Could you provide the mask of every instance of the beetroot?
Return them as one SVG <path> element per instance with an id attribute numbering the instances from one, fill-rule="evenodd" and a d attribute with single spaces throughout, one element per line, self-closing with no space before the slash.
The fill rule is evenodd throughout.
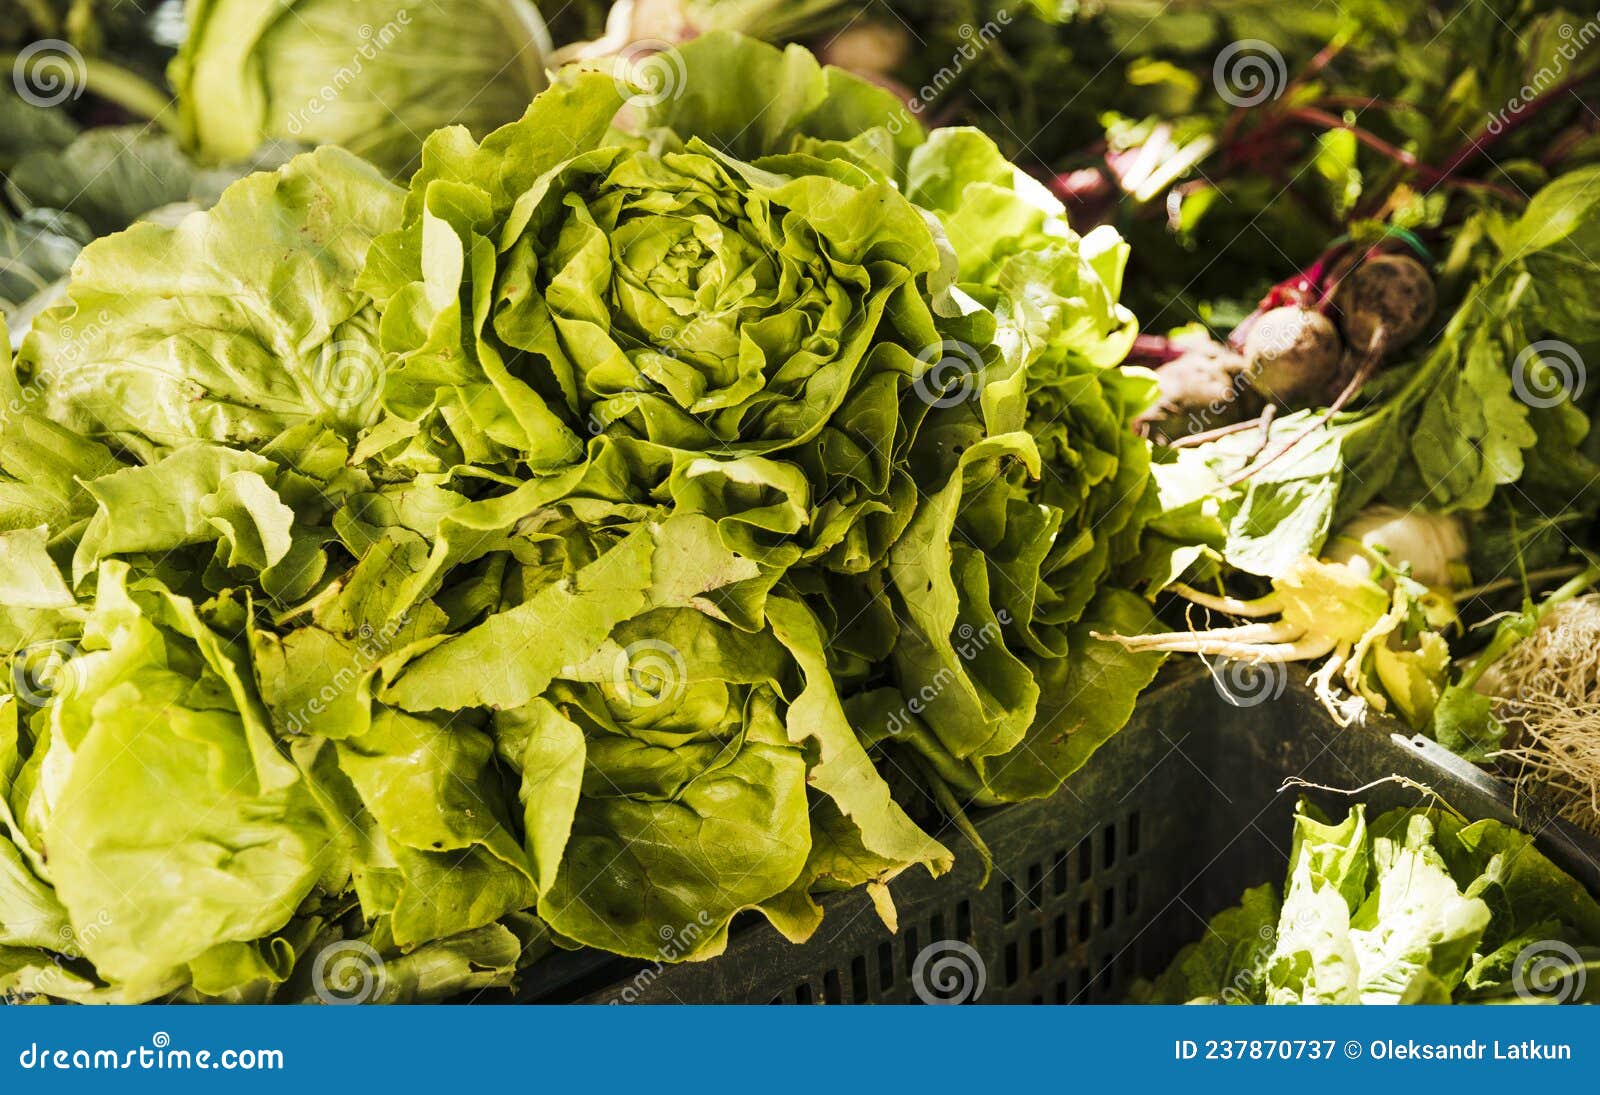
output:
<path id="1" fill-rule="evenodd" d="M 1334 296 L 1334 303 L 1340 314 L 1346 338 L 1353 349 L 1362 353 L 1374 350 L 1381 354 L 1387 354 L 1410 342 L 1424 331 L 1435 310 L 1436 296 L 1433 280 L 1425 267 L 1414 258 L 1403 254 L 1382 254 L 1367 259 L 1341 280 Z M 1384 341 L 1381 347 L 1373 346 L 1381 329 Z"/>
<path id="2" fill-rule="evenodd" d="M 1296 410 L 1322 403 L 1339 375 L 1343 347 L 1337 329 L 1327 317 L 1316 311 L 1293 306 L 1272 309 L 1260 315 L 1245 338 L 1244 351 L 1248 362 L 1246 378 L 1252 389 L 1264 400 L 1289 410 Z"/>
<path id="3" fill-rule="evenodd" d="M 1181 355 L 1155 369 L 1161 392 L 1160 404 L 1140 419 L 1153 440 L 1169 443 L 1178 439 L 1244 421 L 1259 411 L 1259 403 L 1240 378 L 1245 369 L 1245 358 L 1205 337 L 1181 340 Z"/>

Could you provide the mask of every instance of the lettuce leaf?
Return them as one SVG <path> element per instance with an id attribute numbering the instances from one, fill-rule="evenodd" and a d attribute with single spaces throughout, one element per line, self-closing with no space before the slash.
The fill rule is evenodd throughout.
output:
<path id="1" fill-rule="evenodd" d="M 1271 884 L 1246 891 L 1242 905 L 1217 915 L 1203 941 L 1183 948 L 1163 976 L 1135 987 L 1135 1000 L 1156 1003 L 1375 1003 L 1444 1004 L 1513 999 L 1536 1002 L 1544 989 L 1525 981 L 1526 963 L 1565 953 L 1592 964 L 1600 942 L 1600 904 L 1533 846 L 1533 837 L 1489 818 L 1470 823 L 1444 807 L 1394 809 L 1370 821 L 1358 803 L 1339 824 L 1324 822 L 1304 800 L 1297 809 L 1288 876 L 1280 907 Z M 1563 979 L 1556 991 L 1586 993 L 1584 977 Z"/>
<path id="2" fill-rule="evenodd" d="M 419 6 L 388 0 L 295 0 L 264 7 L 249 0 L 189 0 L 184 9 L 188 31 L 168 74 L 178 99 L 180 120 L 186 140 L 202 158 L 213 161 L 243 158 L 267 140 L 291 140 L 307 145 L 340 145 L 396 174 L 415 164 L 422 138 L 435 129 L 461 124 L 480 134 L 517 117 L 544 84 L 544 58 L 551 46 L 538 12 L 527 0 L 465 0 L 445 7 Z"/>

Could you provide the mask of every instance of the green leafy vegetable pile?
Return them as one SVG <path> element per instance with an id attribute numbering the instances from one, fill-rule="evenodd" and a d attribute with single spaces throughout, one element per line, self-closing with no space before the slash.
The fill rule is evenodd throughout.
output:
<path id="1" fill-rule="evenodd" d="M 258 0 L 193 0 L 165 5 L 152 0 L 21 0 L 20 17 L 0 22 L 0 64 L 9 76 L 0 93 L 0 310 L 18 344 L 36 315 L 53 301 L 71 261 L 85 243 L 147 217 L 175 217 L 173 203 L 207 206 L 231 180 L 253 170 L 279 166 L 296 152 L 327 143 L 346 147 L 402 180 L 415 168 L 425 136 L 438 128 L 459 123 L 479 137 L 521 116 L 532 96 L 545 86 L 552 45 L 539 13 L 529 0 L 494 0 L 418 5 L 393 0 L 262 2 Z"/>
<path id="2" fill-rule="evenodd" d="M 816 929 L 822 892 L 866 883 L 891 924 L 887 883 L 906 868 L 948 869 L 937 810 L 1048 794 L 1124 721 L 1161 659 L 1091 639 L 1148 625 L 1144 601 L 1115 587 L 1153 505 L 1147 445 L 1129 427 L 1155 394 L 1148 373 L 1118 370 L 1135 331 L 1118 299 L 1125 248 L 1109 229 L 1078 238 L 1055 200 L 972 129 L 925 132 L 891 94 L 791 50 L 719 33 L 653 59 L 675 83 L 639 91 L 607 71 L 563 71 L 520 120 L 477 141 L 461 126 L 434 133 L 406 190 L 345 151 L 325 148 L 234 184 L 210 211 L 109 235 L 83 250 L 63 302 L 37 319 L 5 383 L 0 469 L 0 635 L 10 682 L 0 721 L 0 989 L 66 999 L 299 999 L 318 994 L 328 947 L 361 945 L 384 962 L 386 999 L 429 999 L 508 981 L 551 945 L 684 959 L 719 954 L 734 916 L 755 909 L 794 940 Z"/>
<path id="3" fill-rule="evenodd" d="M 1379 392 L 1367 408 L 1342 413 L 1270 464 L 1275 451 L 1316 417 L 1312 412 L 1285 415 L 1273 423 L 1265 447 L 1256 437 L 1238 437 L 1179 451 L 1177 462 L 1208 467 L 1216 476 L 1203 492 L 1218 501 L 1225 528 L 1215 542 L 1229 562 L 1269 576 L 1284 559 L 1320 548 L 1330 533 L 1375 499 L 1439 514 L 1486 510 L 1496 501 L 1496 489 L 1516 483 L 1516 500 L 1530 511 L 1595 510 L 1595 483 L 1600 467 L 1579 447 L 1590 426 L 1584 407 L 1564 390 L 1577 387 L 1572 365 L 1557 353 L 1526 352 L 1555 338 L 1572 347 L 1585 347 L 1600 339 L 1600 317 L 1583 302 L 1599 269 L 1593 256 L 1600 253 L 1600 167 L 1573 170 L 1540 190 L 1517 217 L 1486 209 L 1461 228 L 1449 274 L 1457 307 L 1428 345 L 1407 351 L 1405 365 L 1382 378 Z M 1262 468 L 1238 486 L 1222 483 L 1253 460 Z"/>
<path id="4" fill-rule="evenodd" d="M 1360 804 L 1340 823 L 1329 823 L 1304 801 L 1296 814 L 1288 875 L 1282 892 L 1270 883 L 1246 891 L 1240 905 L 1217 915 L 1201 940 L 1184 948 L 1162 976 L 1135 989 L 1135 1001 L 1153 1003 L 1292 1004 L 1426 1004 L 1508 1002 L 1598 1002 L 1600 991 L 1591 974 L 1600 969 L 1600 904 L 1533 846 L 1533 838 L 1494 820 L 1469 822 L 1441 808 L 1393 810 L 1368 821 Z"/>

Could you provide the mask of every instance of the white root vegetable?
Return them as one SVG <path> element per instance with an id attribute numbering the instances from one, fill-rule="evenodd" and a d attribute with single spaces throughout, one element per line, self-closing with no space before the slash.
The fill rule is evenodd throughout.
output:
<path id="1" fill-rule="evenodd" d="M 1259 412 L 1259 407 L 1244 379 L 1246 372 L 1246 359 L 1230 349 L 1207 338 L 1174 340 L 1184 348 L 1180 356 L 1156 368 L 1155 372 L 1160 389 L 1160 402 L 1140 419 L 1154 439 L 1166 443 L 1236 424 Z"/>
<path id="2" fill-rule="evenodd" d="M 1316 311 L 1287 305 L 1267 311 L 1258 318 L 1245 339 L 1244 354 L 1248 362 L 1246 375 L 1251 388 L 1264 400 L 1292 410 L 1319 404 L 1338 375 L 1343 346 L 1338 330 L 1330 319 Z"/>
<path id="3" fill-rule="evenodd" d="M 1270 593 L 1260 598 L 1246 600 L 1224 595 L 1209 594 L 1180 583 L 1174 583 L 1169 587 L 1172 592 L 1201 607 L 1235 616 L 1247 618 L 1257 618 L 1278 614 L 1282 609 L 1275 593 Z"/>
<path id="4" fill-rule="evenodd" d="M 1266 625 L 1276 629 L 1273 633 L 1241 634 L 1251 629 L 1227 628 L 1203 632 L 1131 637 L 1098 634 L 1094 637 L 1116 641 L 1131 651 L 1158 651 L 1218 656 L 1254 663 L 1304 661 L 1324 656 L 1338 644 L 1327 636 L 1304 633 L 1289 625 Z"/>
<path id="5" fill-rule="evenodd" d="M 1372 580 L 1368 572 L 1338 563 L 1304 557 L 1286 573 L 1273 580 L 1273 592 L 1253 600 L 1206 593 L 1178 584 L 1171 590 L 1198 607 L 1253 621 L 1209 630 L 1139 635 L 1095 635 L 1135 651 L 1159 651 L 1227 658 L 1251 664 L 1325 661 L 1308 677 L 1323 705 L 1341 725 L 1347 725 L 1369 707 L 1382 711 L 1393 708 L 1414 724 L 1426 723 L 1441 688 L 1449 658 L 1442 637 L 1430 631 L 1411 644 L 1397 642 L 1398 629 L 1416 608 L 1415 583 L 1396 583 L 1388 590 Z"/>
<path id="6" fill-rule="evenodd" d="M 1341 277 L 1332 302 L 1341 314 L 1346 341 L 1341 341 L 1338 328 L 1321 312 L 1287 306 L 1264 313 L 1246 337 L 1251 387 L 1269 404 L 1294 409 L 1322 404 L 1335 382 L 1343 382 L 1321 413 L 1270 453 L 1261 453 L 1226 482 L 1231 487 L 1264 470 L 1313 433 L 1325 426 L 1372 378 L 1389 355 L 1427 329 L 1437 300 L 1431 276 L 1423 265 L 1407 255 L 1383 254 L 1366 257 Z"/>
<path id="7" fill-rule="evenodd" d="M 1331 677 L 1342 667 L 1349 653 L 1389 610 L 1392 597 L 1380 587 L 1345 567 L 1306 557 L 1273 583 L 1273 592 L 1253 601 L 1204 593 L 1186 586 L 1173 586 L 1174 591 L 1197 606 L 1258 622 L 1208 630 L 1131 636 L 1095 635 L 1136 651 L 1162 651 L 1229 658 L 1253 664 L 1307 662 L 1334 655 L 1316 678 L 1319 694 L 1330 711 L 1341 712 L 1345 703 L 1332 692 Z"/>
<path id="8" fill-rule="evenodd" d="M 1377 504 L 1366 507 L 1329 539 L 1323 558 L 1344 564 L 1369 577 L 1382 565 L 1395 570 L 1407 565 L 1412 578 L 1433 589 L 1449 589 L 1458 586 L 1466 576 L 1465 567 L 1469 543 L 1463 523 L 1454 516 Z"/>

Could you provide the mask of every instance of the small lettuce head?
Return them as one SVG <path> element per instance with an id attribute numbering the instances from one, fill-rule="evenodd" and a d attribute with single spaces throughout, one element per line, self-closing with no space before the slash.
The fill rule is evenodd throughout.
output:
<path id="1" fill-rule="evenodd" d="M 424 136 L 443 126 L 460 123 L 479 135 L 518 117 L 545 83 L 544 59 L 551 46 L 538 10 L 527 0 L 454 0 L 446 4 L 419 4 L 401 0 L 187 0 L 187 39 L 169 69 L 188 140 L 201 156 L 212 162 L 241 161 L 267 140 L 342 145 L 398 176 L 413 166 Z"/>

